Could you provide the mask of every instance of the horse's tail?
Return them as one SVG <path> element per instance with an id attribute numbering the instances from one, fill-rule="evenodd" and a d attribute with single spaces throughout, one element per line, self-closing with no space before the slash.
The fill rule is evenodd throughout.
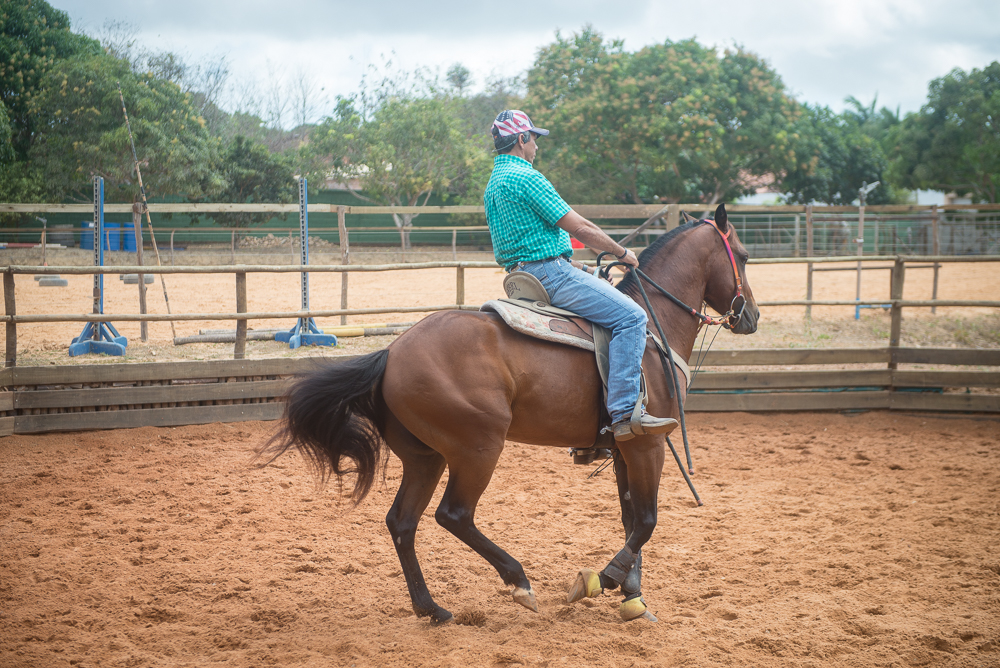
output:
<path id="1" fill-rule="evenodd" d="M 264 459 L 263 467 L 293 446 L 311 463 L 323 482 L 335 475 L 339 482 L 345 475 L 356 474 L 356 480 L 350 495 L 356 506 L 366 497 L 372 486 L 379 467 L 384 471 L 388 458 L 387 446 L 382 436 L 385 424 L 386 408 L 380 392 L 381 382 L 387 366 L 388 349 L 384 349 L 346 362 L 326 365 L 297 379 L 287 393 L 284 415 L 277 431 L 258 451 L 256 459 Z"/>

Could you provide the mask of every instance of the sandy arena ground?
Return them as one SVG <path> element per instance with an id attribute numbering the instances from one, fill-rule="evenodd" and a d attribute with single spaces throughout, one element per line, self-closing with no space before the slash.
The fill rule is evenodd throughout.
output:
<path id="1" fill-rule="evenodd" d="M 760 333 L 751 337 L 721 336 L 718 347 L 783 347 L 791 345 L 817 347 L 886 346 L 888 338 L 888 315 L 880 309 L 865 309 L 861 323 L 854 321 L 852 307 L 813 307 L 813 328 L 803 327 L 803 307 L 770 307 L 763 309 Z M 429 269 L 351 274 L 349 280 L 349 307 L 356 308 L 447 305 L 456 302 L 455 269 Z M 168 296 L 173 313 L 235 312 L 235 280 L 232 274 L 166 275 Z M 16 277 L 17 314 L 90 313 L 92 302 L 92 277 L 67 275 L 68 288 L 41 287 L 28 275 Z M 928 323 L 956 319 L 977 324 L 982 331 L 957 345 L 1000 347 L 1000 309 L 939 308 L 937 318 L 927 309 L 906 309 L 903 345 L 942 344 L 923 334 Z M 138 361 L 232 357 L 232 344 L 199 344 L 173 347 L 169 322 L 149 323 L 149 344 L 140 342 L 138 323 L 113 321 L 118 331 L 129 339 L 128 359 Z M 66 353 L 70 341 L 82 331 L 83 323 L 49 323 L 18 326 L 18 348 L 23 364 L 71 363 Z M 1000 263 L 955 263 L 942 265 L 939 292 L 941 299 L 995 300 L 1000 273 Z M 806 265 L 750 265 L 747 278 L 758 301 L 804 299 L 806 294 Z M 299 309 L 299 274 L 248 274 L 248 311 L 294 311 Z M 477 304 L 503 295 L 500 269 L 467 269 L 465 273 L 466 304 Z M 138 313 L 138 288 L 112 274 L 105 276 L 105 313 Z M 815 273 L 814 299 L 854 299 L 856 272 Z M 310 305 L 318 310 L 340 308 L 341 275 L 312 273 L 310 277 Z M 914 269 L 907 272 L 904 297 L 911 299 L 930 299 L 932 292 L 932 270 Z M 862 296 L 869 300 L 889 297 L 889 271 L 865 271 Z M 233 321 L 188 321 L 175 323 L 178 337 L 192 335 L 203 329 L 236 328 Z M 347 319 L 351 325 L 414 321 L 426 314 L 357 315 Z M 264 342 L 248 342 L 248 358 L 288 355 L 287 346 Z M 159 277 L 147 289 L 149 313 L 167 313 Z M 382 347 L 389 341 L 344 341 L 346 354 Z M 249 328 L 291 328 L 293 320 L 250 320 Z M 109 359 L 91 355 L 72 359 L 72 363 L 96 363 Z M 340 324 L 340 317 L 317 319 L 320 328 Z M 29 261 L 25 251 L 9 261 Z"/>
<path id="2" fill-rule="evenodd" d="M 707 505 L 697 509 L 672 461 L 667 463 L 659 501 L 659 525 L 645 551 L 644 594 L 660 623 L 620 622 L 616 594 L 565 606 L 564 594 L 579 567 L 602 567 L 624 541 L 611 471 L 586 479 L 593 467 L 573 466 L 564 451 L 509 444 L 476 516 L 482 530 L 521 560 L 539 598 L 539 614 L 520 608 L 490 566 L 432 520 L 447 473 L 418 532 L 418 553 L 435 599 L 455 613 L 457 622 L 440 628 L 414 617 L 384 519 L 400 476 L 398 461 L 390 463 L 387 482 L 354 511 L 339 501 L 335 484 L 318 491 L 301 458 L 287 455 L 263 471 L 247 468 L 252 451 L 274 424 L 252 423 L 2 438 L 0 447 L 0 667 L 177 666 L 731 666 L 827 667 L 1000 666 L 1000 453 L 997 421 L 870 413 L 866 414 L 695 415 L 690 418 L 697 486 Z"/>

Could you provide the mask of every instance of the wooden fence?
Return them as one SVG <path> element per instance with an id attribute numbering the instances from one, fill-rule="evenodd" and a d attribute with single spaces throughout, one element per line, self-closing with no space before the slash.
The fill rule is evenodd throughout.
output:
<path id="1" fill-rule="evenodd" d="M 281 399 L 292 377 L 323 362 L 342 362 L 352 357 L 340 357 L 214 361 L 47 367 L 16 367 L 0 370 L 0 436 L 60 431 L 127 428 L 278 419 L 284 410 Z M 1000 387 L 1000 372 L 985 370 L 900 370 L 894 367 L 900 364 L 1000 366 L 1000 350 L 883 348 L 871 349 L 788 350 L 720 350 L 708 352 L 704 365 L 712 369 L 696 374 L 687 403 L 688 411 L 771 411 L 884 410 L 1000 413 L 1000 395 L 980 391 Z M 724 367 L 835 366 L 847 364 L 881 365 L 885 368 L 727 371 Z"/>

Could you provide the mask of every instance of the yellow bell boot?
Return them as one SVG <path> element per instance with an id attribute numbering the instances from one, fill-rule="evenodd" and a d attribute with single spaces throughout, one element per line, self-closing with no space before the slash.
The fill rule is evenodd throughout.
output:
<path id="1" fill-rule="evenodd" d="M 588 569 L 582 569 L 579 573 L 574 583 L 568 592 L 567 603 L 570 604 L 585 598 L 591 598 L 596 597 L 602 594 L 603 590 L 598 572 Z"/>
<path id="2" fill-rule="evenodd" d="M 637 596 L 623 601 L 620 607 L 620 615 L 623 621 L 630 621 L 641 618 L 651 622 L 658 622 L 657 618 L 648 610 L 647 606 L 641 596 Z"/>

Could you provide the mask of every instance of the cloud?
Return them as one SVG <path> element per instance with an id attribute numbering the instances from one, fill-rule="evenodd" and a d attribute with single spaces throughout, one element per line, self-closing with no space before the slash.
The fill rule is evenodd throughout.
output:
<path id="1" fill-rule="evenodd" d="M 929 82 L 955 68 L 980 68 L 1000 58 L 1000 4 L 994 0 L 773 0 L 767 3 L 749 3 L 744 0 L 719 0 L 711 4 L 641 0 L 540 0 L 514 9 L 494 3 L 472 3 L 465 0 L 442 0 L 432 5 L 394 0 L 361 2 L 302 0 L 291 4 L 270 1 L 181 0 L 165 3 L 152 0 L 57 0 L 56 5 L 69 13 L 75 24 L 94 31 L 110 16 L 140 24 L 145 44 L 177 52 L 195 61 L 213 54 L 227 53 L 234 74 L 247 78 L 260 77 L 268 64 L 286 72 L 307 71 L 332 94 L 354 91 L 366 66 L 392 54 L 399 66 L 410 69 L 422 66 L 444 70 L 456 61 L 467 65 L 480 83 L 491 73 L 513 77 L 530 67 L 539 48 L 553 40 L 557 29 L 569 34 L 590 23 L 608 38 L 623 38 L 627 49 L 636 50 L 647 44 L 696 37 L 700 43 L 726 48 L 739 44 L 767 59 L 799 100 L 842 108 L 844 98 L 852 94 L 867 103 L 877 94 L 880 104 L 912 112 L 924 103 Z"/>

